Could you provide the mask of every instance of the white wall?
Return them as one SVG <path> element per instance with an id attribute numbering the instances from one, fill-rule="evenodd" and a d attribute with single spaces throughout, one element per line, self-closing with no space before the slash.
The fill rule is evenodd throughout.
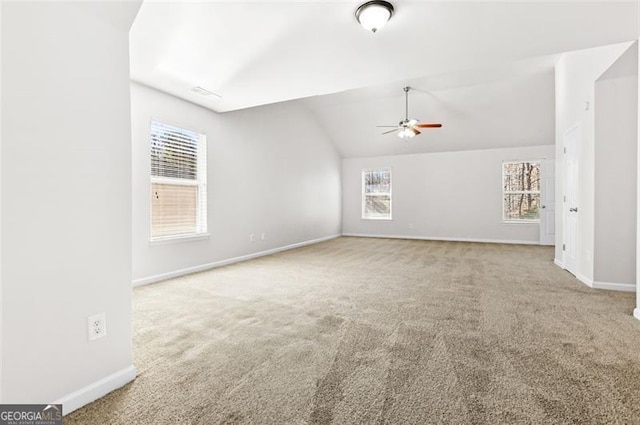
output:
<path id="1" fill-rule="evenodd" d="M 463 240 L 481 240 L 535 243 L 539 242 L 539 224 L 507 224 L 502 222 L 502 162 L 510 160 L 531 160 L 554 157 L 554 145 L 528 147 L 375 157 L 371 158 L 348 158 L 343 160 L 343 233 L 352 234 L 454 239 Z M 393 221 L 361 220 L 361 172 L 363 168 L 392 167 Z M 399 139 L 396 143 L 406 143 Z"/>
<path id="2" fill-rule="evenodd" d="M 637 266 L 640 264 L 640 214 L 637 212 L 640 211 L 640 167 L 638 167 L 637 184 L 637 190 L 636 194 L 637 198 L 636 209 L 637 215 L 636 230 L 636 307 L 633 313 L 634 317 L 640 320 L 640 285 L 637 284 L 640 280 L 640 267 Z M 639 72 L 638 77 L 639 81 L 637 94 L 639 103 L 638 108 L 637 126 L 638 130 L 637 133 L 638 137 L 637 142 L 640 147 L 640 52 L 638 55 L 638 68 Z M 637 164 L 640 164 L 640 149 L 637 149 Z M 636 41 L 639 51 L 640 49 L 640 40 Z"/>
<path id="3" fill-rule="evenodd" d="M 636 279 L 636 223 L 637 159 L 638 79 L 638 53 L 637 44 L 633 44 L 595 83 L 595 195 L 594 280 L 598 282 L 619 283 L 635 285 Z"/>
<path id="4" fill-rule="evenodd" d="M 132 82 L 133 170 L 133 263 L 135 284 L 156 280 L 176 272 L 284 246 L 339 234 L 341 229 L 340 158 L 334 146 L 318 125 L 312 115 L 295 102 L 259 107 L 231 113 L 219 114 L 150 88 Z M 209 239 L 150 246 L 150 191 L 149 126 L 151 118 L 205 132 L 208 143 L 208 221 Z M 249 242 L 249 234 L 256 234 L 256 242 Z M 260 240 L 261 233 L 266 233 L 266 240 Z"/>
<path id="5" fill-rule="evenodd" d="M 564 53 L 556 65 L 556 250 L 555 254 L 557 262 L 562 262 L 562 240 L 563 228 L 562 224 L 564 183 L 563 150 L 564 145 L 563 141 L 565 132 L 576 125 L 580 126 L 582 137 L 582 146 L 580 146 L 579 166 L 578 203 L 579 214 L 578 225 L 578 244 L 577 275 L 583 280 L 592 281 L 594 276 L 593 250 L 594 246 L 594 186 L 594 151 L 594 90 L 595 82 L 618 58 L 632 43 L 628 42 L 609 46 Z"/>
<path id="6" fill-rule="evenodd" d="M 2 92 L 2 18 L 3 2 L 0 2 L 0 241 L 2 240 L 2 174 L 1 170 L 2 158 L 1 151 L 2 153 L 2 102 L 1 100 Z M 3 299 L 2 290 L 3 286 L 2 281 L 2 244 L 0 243 L 0 403 L 3 399 L 2 387 L 3 377 L 2 366 L 3 340 L 2 336 L 3 322 Z"/>
<path id="7" fill-rule="evenodd" d="M 140 2 L 107 4 L 4 2 L 2 13 L 2 156 L 1 160 L 2 204 L 2 398 L 2 403 L 44 403 L 65 399 L 73 392 L 120 371 L 131 370 L 131 168 L 128 56 L 128 30 Z M 89 344 L 87 336 L 87 317 L 98 312 L 106 312 L 108 335 Z"/>

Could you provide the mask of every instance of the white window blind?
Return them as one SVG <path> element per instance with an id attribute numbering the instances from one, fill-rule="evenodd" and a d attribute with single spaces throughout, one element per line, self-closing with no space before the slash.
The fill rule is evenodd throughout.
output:
<path id="1" fill-rule="evenodd" d="M 151 162 L 151 239 L 162 239 L 203 234 L 207 232 L 206 167 L 206 136 L 197 132 L 152 120 L 151 125 L 151 144 L 150 148 Z"/>
<path id="2" fill-rule="evenodd" d="M 368 170 L 363 170 L 362 175 L 362 219 L 391 219 L 391 170 L 387 168 L 382 169 Z"/>

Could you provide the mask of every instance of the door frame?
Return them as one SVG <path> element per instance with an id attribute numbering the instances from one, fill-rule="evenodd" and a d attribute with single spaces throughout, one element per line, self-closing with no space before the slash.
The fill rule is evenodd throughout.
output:
<path id="1" fill-rule="evenodd" d="M 582 130 L 579 122 L 565 130 L 563 137 L 563 196 L 561 205 L 562 211 L 563 228 L 562 237 L 562 256 L 563 268 L 573 274 L 577 276 L 577 254 L 574 261 L 568 261 L 567 251 L 565 248 L 569 238 L 568 234 L 569 212 L 567 203 L 568 181 L 567 142 L 567 135 L 576 130 L 575 156 L 575 160 L 577 164 L 577 168 L 575 182 L 575 203 L 577 208 L 579 201 L 579 193 L 577 184 L 580 173 L 579 161 L 580 151 L 580 142 L 582 138 Z M 579 237 L 578 229 L 579 215 L 575 215 L 576 230 L 575 239 L 577 248 Z"/>
<path id="2" fill-rule="evenodd" d="M 544 239 L 543 234 L 547 224 L 546 215 L 546 211 L 543 213 L 542 209 L 547 209 L 550 204 L 553 208 L 552 215 L 554 222 L 554 227 L 555 229 L 556 212 L 556 192 L 555 188 L 556 180 L 556 162 L 555 158 L 549 158 L 545 157 L 540 162 L 540 174 L 541 182 L 540 186 L 541 194 L 540 204 L 541 212 L 540 210 L 539 243 L 540 245 L 551 246 L 555 246 L 555 230 L 551 239 Z M 553 186 L 553 197 L 548 197 L 546 188 L 541 183 L 549 180 L 548 174 L 550 174 L 550 170 L 553 170 L 552 174 L 551 183 Z M 546 202 L 543 203 L 543 197 Z"/>

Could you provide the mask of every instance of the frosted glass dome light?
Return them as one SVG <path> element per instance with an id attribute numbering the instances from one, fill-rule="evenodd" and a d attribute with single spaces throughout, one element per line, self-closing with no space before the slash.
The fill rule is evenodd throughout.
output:
<path id="1" fill-rule="evenodd" d="M 378 0 L 374 0 L 365 3 L 359 6 L 355 13 L 355 15 L 359 23 L 366 29 L 375 33 L 379 29 L 383 27 L 392 16 L 394 9 L 392 4 L 386 1 Z"/>

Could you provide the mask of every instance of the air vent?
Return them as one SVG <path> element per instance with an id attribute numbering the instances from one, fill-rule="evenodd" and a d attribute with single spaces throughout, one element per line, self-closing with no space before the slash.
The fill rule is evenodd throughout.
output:
<path id="1" fill-rule="evenodd" d="M 190 91 L 203 96 L 214 96 L 220 98 L 221 98 L 221 96 L 217 94 L 203 88 L 199 86 L 195 86 L 190 89 Z"/>

